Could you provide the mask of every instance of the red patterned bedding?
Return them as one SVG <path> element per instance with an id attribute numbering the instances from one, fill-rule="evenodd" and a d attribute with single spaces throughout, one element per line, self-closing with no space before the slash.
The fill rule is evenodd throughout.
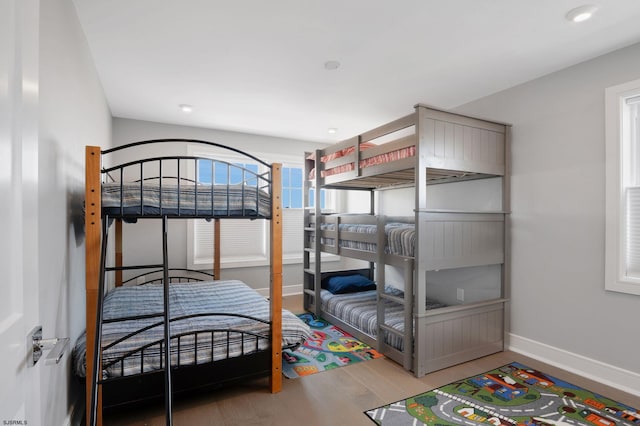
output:
<path id="1" fill-rule="evenodd" d="M 415 156 L 415 145 L 407 147 L 374 156 L 366 159 L 360 160 L 360 168 L 365 168 L 371 166 L 387 163 Z M 351 162 L 338 166 L 327 169 L 321 171 L 321 177 L 325 177 L 344 173 L 355 169 L 355 163 Z M 328 155 L 321 157 L 321 162 L 325 163 L 332 160 L 336 159 L 354 152 L 355 147 L 349 147 Z M 377 145 L 371 144 L 361 144 L 361 150 Z M 309 179 L 315 178 L 315 168 L 309 173 Z M 315 155 L 312 154 L 308 159 L 314 159 Z"/>

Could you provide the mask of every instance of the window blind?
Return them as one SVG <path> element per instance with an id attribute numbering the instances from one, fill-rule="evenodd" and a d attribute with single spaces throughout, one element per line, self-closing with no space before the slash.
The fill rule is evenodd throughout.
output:
<path id="1" fill-rule="evenodd" d="M 268 221 L 264 220 L 229 220 L 221 220 L 220 232 L 221 260 L 222 265 L 238 262 L 258 262 L 267 260 L 268 252 L 268 246 L 266 241 Z M 195 219 L 194 223 L 193 242 L 193 263 L 197 265 L 209 265 L 213 263 L 214 245 L 214 224 L 203 219 Z"/>
<path id="2" fill-rule="evenodd" d="M 640 279 L 640 187 L 628 187 L 626 191 L 626 268 L 625 275 L 632 278 L 636 278 Z"/>
<path id="3" fill-rule="evenodd" d="M 638 116 L 640 111 L 640 80 L 635 80 L 605 89 L 605 148 L 606 205 L 605 210 L 606 217 L 605 226 L 605 289 L 630 294 L 640 295 L 640 120 Z"/>
<path id="4" fill-rule="evenodd" d="M 625 187 L 625 201 L 626 205 L 625 220 L 625 275 L 630 278 L 640 279 L 640 185 L 639 179 L 640 158 L 637 156 L 640 155 L 640 121 L 638 111 L 640 104 L 640 95 L 625 99 L 628 106 L 629 130 L 629 144 L 635 161 L 632 160 L 628 173 L 632 178 L 633 185 Z"/>
<path id="5" fill-rule="evenodd" d="M 303 209 L 283 209 L 283 259 L 299 259 L 301 262 L 303 247 Z"/>

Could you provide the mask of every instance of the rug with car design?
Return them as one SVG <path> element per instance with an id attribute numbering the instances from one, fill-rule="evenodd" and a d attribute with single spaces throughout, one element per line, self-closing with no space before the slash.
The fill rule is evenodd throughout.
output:
<path id="1" fill-rule="evenodd" d="M 291 379 L 309 375 L 365 361 L 382 357 L 382 355 L 366 344 L 360 341 L 344 331 L 321 318 L 309 313 L 297 315 L 312 328 L 312 338 L 308 338 L 303 345 L 299 346 L 295 351 L 289 350 L 283 350 L 283 373 L 286 377 Z"/>
<path id="2" fill-rule="evenodd" d="M 519 426 L 585 425 L 594 426 L 640 426 L 640 414 L 639 410 L 518 363 L 512 363 L 491 371 L 452 383 L 407 399 L 366 411 L 366 415 L 377 424 L 398 426 L 407 425 L 454 426 L 466 425 Z"/>

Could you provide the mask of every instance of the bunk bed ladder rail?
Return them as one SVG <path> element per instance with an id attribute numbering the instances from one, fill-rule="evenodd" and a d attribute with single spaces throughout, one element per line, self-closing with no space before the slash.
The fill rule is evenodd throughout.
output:
<path id="1" fill-rule="evenodd" d="M 106 268 L 105 264 L 108 236 L 108 225 L 109 217 L 105 216 L 102 221 L 102 233 L 99 282 L 98 289 L 98 297 L 96 313 L 96 324 L 95 331 L 94 348 L 93 352 L 95 359 L 93 363 L 92 380 L 91 385 L 92 387 L 91 392 L 90 421 L 90 426 L 96 426 L 98 421 L 98 401 L 99 385 L 102 368 L 101 356 L 102 322 L 104 292 Z"/>
<path id="2" fill-rule="evenodd" d="M 149 265 L 138 267 L 106 267 L 106 262 L 109 222 L 109 216 L 105 215 L 103 219 L 99 285 L 96 318 L 96 328 L 94 344 L 94 352 L 96 359 L 93 365 L 90 416 L 90 426 L 96 426 L 98 422 L 98 396 L 102 370 L 101 353 L 102 349 L 101 345 L 102 337 L 103 311 L 105 280 L 107 271 L 120 271 L 124 269 L 134 269 L 154 267 L 159 265 Z M 164 343 L 161 347 L 164 353 L 165 403 L 165 412 L 166 424 L 169 426 L 173 425 L 172 414 L 172 380 L 171 376 L 170 333 L 169 276 L 167 230 L 168 218 L 165 214 L 162 218 L 163 260 L 163 290 L 164 310 L 163 314 L 164 334 Z"/>
<path id="3" fill-rule="evenodd" d="M 394 335 L 402 340 L 402 364 L 405 369 L 409 371 L 413 369 L 413 289 L 413 268 L 414 260 L 407 257 L 404 261 L 404 280 L 405 284 L 404 296 L 400 297 L 389 294 L 382 290 L 379 292 L 378 305 L 378 324 L 377 333 L 380 353 L 386 354 L 394 348 L 386 343 L 386 335 Z M 397 304 L 402 305 L 404 314 L 403 331 L 400 331 L 387 325 L 385 321 L 385 301 Z"/>
<path id="4" fill-rule="evenodd" d="M 163 260 L 163 280 L 164 302 L 164 357 L 165 361 L 164 365 L 165 379 L 165 417 L 167 426 L 173 425 L 172 418 L 172 389 L 171 366 L 171 349 L 170 344 L 171 340 L 170 327 L 169 281 L 168 254 L 167 228 L 168 219 L 165 214 L 162 218 Z"/>
<path id="5" fill-rule="evenodd" d="M 402 339 L 402 363 L 404 368 L 409 371 L 413 368 L 413 307 L 414 281 L 413 277 L 414 269 L 414 258 L 403 258 L 403 268 L 404 296 L 400 297 L 389 294 L 385 291 L 385 248 L 388 244 L 386 232 L 383 231 L 387 219 L 383 216 L 378 216 L 376 277 L 377 285 L 377 335 L 378 349 L 381 353 L 386 354 L 395 349 L 387 343 L 386 335 L 394 335 Z M 396 330 L 387 324 L 385 318 L 385 306 L 387 302 L 402 305 L 404 314 L 403 323 L 403 331 Z"/>

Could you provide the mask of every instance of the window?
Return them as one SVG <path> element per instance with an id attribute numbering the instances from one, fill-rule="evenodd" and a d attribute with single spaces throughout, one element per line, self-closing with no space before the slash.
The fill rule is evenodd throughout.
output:
<path id="1" fill-rule="evenodd" d="M 605 270 L 605 289 L 640 295 L 640 114 L 640 79 L 632 82 L 606 89 L 606 247 Z"/>
<path id="2" fill-rule="evenodd" d="M 329 195 L 325 189 L 321 189 L 320 191 L 320 195 L 321 199 L 320 204 L 321 210 L 327 210 L 327 203 L 328 205 L 330 199 Z M 309 207 L 314 209 L 315 205 L 315 188 L 311 188 L 309 192 Z"/>
<path id="3" fill-rule="evenodd" d="M 303 207 L 303 171 L 302 167 L 287 167 L 283 166 L 282 171 L 282 180 L 283 208 L 302 209 Z M 327 190 L 321 189 L 320 201 L 321 209 L 326 210 L 330 200 Z M 315 189 L 311 188 L 309 192 L 309 200 L 311 209 L 315 206 Z"/>
<path id="4" fill-rule="evenodd" d="M 221 254 L 221 266 L 231 267 L 238 266 L 255 266 L 267 263 L 269 253 L 268 240 L 268 222 L 264 220 L 236 220 L 230 219 L 221 221 L 220 228 L 220 239 L 221 245 L 224 249 Z M 258 163 L 247 163 L 232 157 L 222 158 L 215 156 L 219 160 L 228 162 L 229 165 L 222 163 L 206 161 L 198 161 L 196 178 L 200 183 L 213 184 L 239 184 L 244 183 L 251 186 L 257 185 L 256 179 L 252 179 L 244 173 L 244 169 L 254 173 L 260 173 L 264 171 Z M 190 222 L 187 233 L 187 245 L 188 267 L 194 269 L 212 269 L 214 242 L 214 223 L 203 219 L 197 219 Z M 197 156 L 207 156 L 204 152 L 192 152 Z M 251 240 L 251 244 L 246 243 Z"/>
<path id="5" fill-rule="evenodd" d="M 197 178 L 200 183 L 212 184 L 212 179 L 214 184 L 225 184 L 228 182 L 232 184 L 239 184 L 245 181 L 247 185 L 256 185 L 256 179 L 246 179 L 243 175 L 243 168 L 257 174 L 259 169 L 258 164 L 252 163 L 249 164 L 245 163 L 233 162 L 231 167 L 223 163 L 215 163 L 215 170 L 213 170 L 214 166 L 214 163 L 209 161 L 202 161 L 198 160 L 198 171 Z"/>
<path id="6" fill-rule="evenodd" d="M 260 266 L 269 264 L 269 221 L 263 220 L 228 219 L 221 221 L 221 268 L 239 267 Z M 302 261 L 303 241 L 303 179 L 302 156 L 298 159 L 279 156 L 278 161 L 283 163 L 282 172 L 283 236 L 283 263 L 298 263 Z M 187 247 L 188 267 L 195 269 L 211 269 L 213 256 L 214 224 L 203 219 L 190 221 L 187 233 Z M 217 165 L 213 171 L 210 162 L 198 162 L 197 180 L 204 183 L 226 184 L 228 175 L 233 183 L 243 183 L 242 168 L 258 173 L 264 172 L 264 166 L 235 158 L 221 158 L 216 155 L 217 159 L 229 162 L 232 166 Z M 206 153 L 192 151 L 190 155 L 206 156 Z M 324 207 L 326 195 L 323 190 L 321 203 Z M 270 161 L 265 154 L 257 157 Z"/>
<path id="7" fill-rule="evenodd" d="M 303 207 L 303 192 L 302 167 L 288 167 L 282 166 L 282 202 L 283 208 L 295 208 L 299 209 Z"/>

